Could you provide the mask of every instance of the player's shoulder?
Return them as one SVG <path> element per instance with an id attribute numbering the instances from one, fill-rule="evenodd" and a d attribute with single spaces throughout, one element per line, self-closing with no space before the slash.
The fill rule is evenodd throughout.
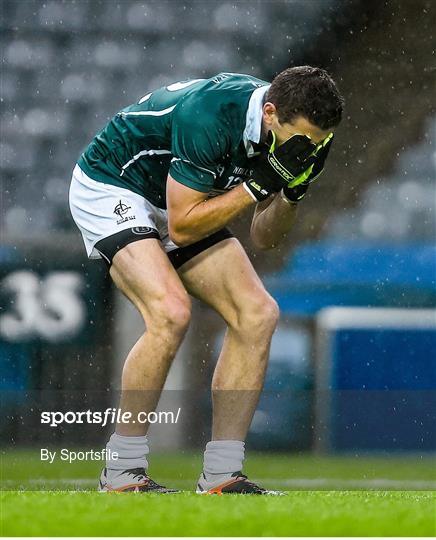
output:
<path id="1" fill-rule="evenodd" d="M 223 72 L 203 81 L 205 83 L 192 90 L 191 95 L 197 98 L 209 98 L 216 103 L 229 101 L 233 103 L 240 103 L 245 105 L 248 100 L 255 89 L 269 84 L 268 82 L 249 75 L 237 73 Z"/>
<path id="2" fill-rule="evenodd" d="M 167 86 L 159 88 L 144 95 L 137 102 L 122 109 L 118 114 L 122 116 L 127 115 L 140 115 L 144 112 L 150 116 L 164 112 L 177 112 L 182 115 L 191 115 L 195 113 L 201 113 L 204 121 L 206 111 L 215 112 L 227 104 L 238 107 L 245 108 L 251 95 L 255 89 L 269 84 L 268 82 L 246 74 L 223 72 L 209 78 L 197 79 L 189 79 L 173 83 Z"/>
<path id="3" fill-rule="evenodd" d="M 197 117 L 203 124 L 207 123 L 208 117 L 211 122 L 227 122 L 230 116 L 233 120 L 244 119 L 250 98 L 253 93 L 257 88 L 268 85 L 270 83 L 249 75 L 235 73 L 223 72 L 204 80 L 197 85 L 193 85 L 189 92 L 187 92 L 177 107 L 180 113 L 189 117 L 191 122 Z"/>
<path id="4" fill-rule="evenodd" d="M 222 72 L 208 79 L 210 82 L 216 85 L 220 85 L 221 88 L 227 88 L 229 89 L 250 87 L 255 88 L 262 86 L 268 85 L 268 82 L 253 76 L 246 74 L 237 73 L 229 72 Z"/>

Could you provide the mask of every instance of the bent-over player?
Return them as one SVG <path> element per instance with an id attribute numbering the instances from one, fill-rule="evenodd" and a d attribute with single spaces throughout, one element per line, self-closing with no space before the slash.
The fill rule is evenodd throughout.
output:
<path id="1" fill-rule="evenodd" d="M 322 69 L 307 66 L 285 69 L 270 84 L 248 75 L 223 73 L 211 78 L 179 82 L 152 92 L 116 114 L 85 150 L 74 169 L 70 192 L 70 207 L 90 258 L 104 258 L 114 283 L 142 314 L 146 330 L 129 353 L 123 369 L 120 408 L 133 414 L 155 409 L 170 366 L 188 327 L 190 316 L 190 296 L 198 298 L 220 314 L 228 326 L 212 382 L 213 406 L 212 436 L 204 451 L 204 466 L 197 485 L 197 493 L 272 493 L 250 481 L 243 473 L 244 443 L 262 387 L 272 337 L 279 315 L 277 304 L 265 289 L 238 240 L 225 226 L 248 208 L 254 209 L 250 238 L 260 250 L 275 247 L 286 235 L 295 221 L 298 203 L 304 196 L 311 182 L 322 172 L 335 129 L 341 119 L 343 101 L 331 77 Z M 100 477 L 100 491 L 171 492 L 148 476 L 147 425 L 132 422 L 118 425 L 106 446 L 120 458 L 108 461 Z"/>

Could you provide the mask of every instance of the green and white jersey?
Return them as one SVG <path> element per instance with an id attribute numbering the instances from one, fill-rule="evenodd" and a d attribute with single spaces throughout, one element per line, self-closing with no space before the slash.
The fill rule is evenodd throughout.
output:
<path id="1" fill-rule="evenodd" d="M 250 169 L 250 159 L 255 154 L 252 143 L 260 142 L 263 97 L 269 86 L 267 82 L 242 74 L 222 73 L 209 79 L 198 79 L 176 83 L 147 94 L 136 103 L 124 109 L 114 116 L 103 130 L 99 132 L 80 157 L 78 165 L 91 179 L 128 189 L 144 197 L 159 208 L 166 208 L 166 183 L 168 173 L 177 181 L 195 190 L 213 195 L 235 187 L 248 176 Z"/>

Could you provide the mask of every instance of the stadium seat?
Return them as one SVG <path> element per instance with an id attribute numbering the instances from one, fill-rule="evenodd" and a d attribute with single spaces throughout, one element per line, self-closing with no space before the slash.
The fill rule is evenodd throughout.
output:
<path id="1" fill-rule="evenodd" d="M 43 3 L 38 10 L 38 18 L 39 22 L 42 27 L 54 30 L 64 30 L 65 32 L 77 29 L 83 29 L 84 25 L 86 25 L 86 4 L 83 2 L 66 3 L 54 1 Z"/>
<path id="2" fill-rule="evenodd" d="M 304 47 L 318 31 L 320 20 L 325 26 L 331 19 L 335 0 L 319 2 L 300 2 L 296 19 L 294 3 L 263 2 L 251 5 L 231 2 L 204 4 L 189 0 L 182 3 L 146 3 L 136 0 L 95 2 L 85 0 L 78 2 L 4 0 L 2 4 L 1 34 L 0 41 L 5 59 L 2 74 L 2 141 L 6 159 L 2 169 L 20 171 L 13 184 L 26 183 L 37 152 L 39 168 L 68 179 L 78 153 L 114 113 L 150 90 L 187 77 L 205 77 L 224 69 L 259 75 L 273 72 L 279 64 L 289 60 L 289 52 L 276 44 L 277 38 L 302 51 Z M 400 156 L 395 174 L 388 183 L 393 192 L 385 193 L 385 203 L 345 212 L 329 225 L 327 235 L 336 238 L 345 222 L 349 235 L 366 235 L 368 239 L 376 240 L 384 234 L 401 239 L 429 237 L 425 222 L 431 218 L 428 199 L 421 205 L 408 200 L 409 182 L 428 183 L 436 163 L 434 156 L 425 147 L 415 147 Z M 17 137 L 28 136 L 29 158 L 14 160 Z M 389 214 L 391 194 L 404 208 L 404 215 L 396 228 L 391 226 L 398 218 Z M 436 120 L 432 119 L 426 129 L 428 141 L 436 131 Z M 33 202 L 23 189 L 22 207 L 28 208 Z M 386 227 L 377 228 L 376 214 L 384 216 Z M 273 34 L 265 21 L 275 20 Z M 275 54 L 273 66 L 271 62 L 271 50 Z M 374 198 L 380 197 L 376 189 Z"/>

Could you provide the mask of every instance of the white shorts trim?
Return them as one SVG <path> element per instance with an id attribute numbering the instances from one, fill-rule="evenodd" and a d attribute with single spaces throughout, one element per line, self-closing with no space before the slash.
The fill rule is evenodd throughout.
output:
<path id="1" fill-rule="evenodd" d="M 88 257 L 94 259 L 102 257 L 95 247 L 97 242 L 120 231 L 134 227 L 150 227 L 157 230 L 166 253 L 178 247 L 170 240 L 168 232 L 168 222 L 167 211 L 157 207 L 143 197 L 127 189 L 96 181 L 89 177 L 76 165 L 73 172 L 69 195 L 69 203 L 72 216 L 82 235 Z"/>

